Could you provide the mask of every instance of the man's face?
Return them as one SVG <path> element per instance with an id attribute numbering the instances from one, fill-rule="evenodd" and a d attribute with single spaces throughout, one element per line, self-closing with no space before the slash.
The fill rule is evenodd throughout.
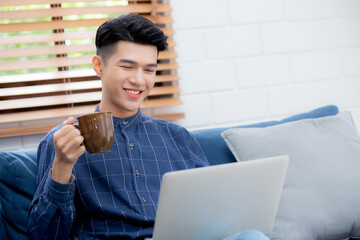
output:
<path id="1" fill-rule="evenodd" d="M 102 60 L 101 67 L 102 91 L 102 98 L 100 106 L 100 111 L 112 111 L 114 116 L 124 118 L 129 117 L 136 114 L 140 105 L 148 95 L 154 84 L 157 66 L 157 49 L 155 46 L 138 44 L 126 41 L 119 41 L 116 46 L 116 50 L 113 55 L 110 56 L 105 65 Z"/>

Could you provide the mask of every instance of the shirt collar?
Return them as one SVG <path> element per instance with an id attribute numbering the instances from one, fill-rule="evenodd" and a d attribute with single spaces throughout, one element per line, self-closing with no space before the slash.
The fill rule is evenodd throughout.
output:
<path id="1" fill-rule="evenodd" d="M 114 127 L 125 128 L 131 127 L 134 126 L 140 122 L 141 122 L 142 116 L 140 108 L 139 108 L 137 113 L 134 115 L 130 117 L 126 118 L 122 118 L 114 117 L 113 115 L 113 121 Z M 94 112 L 100 112 L 99 108 L 99 104 L 97 105 L 96 106 Z"/>

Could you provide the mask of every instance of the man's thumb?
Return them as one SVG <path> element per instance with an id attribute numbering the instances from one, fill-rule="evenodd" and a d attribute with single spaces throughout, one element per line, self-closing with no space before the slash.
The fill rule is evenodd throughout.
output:
<path id="1" fill-rule="evenodd" d="M 69 117 L 68 119 L 63 122 L 63 126 L 68 125 L 73 125 L 74 123 L 75 118 L 73 117 Z"/>

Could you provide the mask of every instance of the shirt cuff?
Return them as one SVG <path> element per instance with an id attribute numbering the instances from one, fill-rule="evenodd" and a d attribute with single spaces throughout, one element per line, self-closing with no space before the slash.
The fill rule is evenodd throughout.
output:
<path id="1" fill-rule="evenodd" d="M 45 192 L 48 197 L 56 202 L 61 203 L 67 203 L 73 200 L 75 195 L 75 183 L 74 179 L 75 179 L 74 175 L 71 176 L 71 182 L 68 184 L 62 184 L 52 179 L 51 174 L 52 173 L 49 173 L 45 186 Z"/>

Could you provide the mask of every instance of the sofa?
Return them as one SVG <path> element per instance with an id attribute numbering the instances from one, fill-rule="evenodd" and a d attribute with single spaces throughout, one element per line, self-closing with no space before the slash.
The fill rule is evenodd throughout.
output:
<path id="1" fill-rule="evenodd" d="M 333 240 L 360 238 L 360 138 L 349 112 L 339 113 L 337 106 L 329 105 L 289 117 L 279 121 L 272 121 L 222 128 L 206 129 L 191 131 L 201 146 L 211 165 L 224 164 L 239 161 L 250 161 L 254 159 L 279 155 L 289 155 L 290 159 L 289 166 L 276 218 L 273 232 L 270 236 L 271 239 L 299 239 L 303 240 L 320 239 Z M 37 155 L 36 148 L 17 152 L 0 152 L 0 239 L 26 239 L 27 211 L 36 188 L 36 163 Z"/>

